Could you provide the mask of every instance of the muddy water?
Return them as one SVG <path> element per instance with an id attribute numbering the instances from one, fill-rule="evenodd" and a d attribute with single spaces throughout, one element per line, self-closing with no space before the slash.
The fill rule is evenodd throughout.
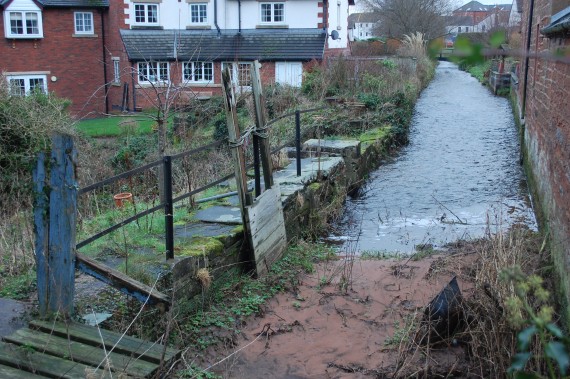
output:
<path id="1" fill-rule="evenodd" d="M 372 173 L 359 198 L 347 200 L 345 216 L 338 226 L 336 238 L 345 241 L 342 249 L 412 252 L 417 244 L 431 244 L 437 247 L 453 240 L 482 237 L 488 228 L 494 233 L 515 222 L 523 222 L 535 227 L 535 219 L 529 204 L 527 187 L 519 159 L 520 154 L 516 126 L 507 100 L 493 95 L 468 74 L 461 71 L 452 63 L 442 62 L 437 69 L 435 78 L 418 100 L 410 131 L 410 143 L 394 158 Z"/>

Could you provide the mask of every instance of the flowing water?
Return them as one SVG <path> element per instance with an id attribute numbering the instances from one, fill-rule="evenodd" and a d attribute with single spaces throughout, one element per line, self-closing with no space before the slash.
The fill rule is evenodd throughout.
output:
<path id="1" fill-rule="evenodd" d="M 507 99 L 494 96 L 474 78 L 448 62 L 441 62 L 436 71 L 435 78 L 423 92 L 416 105 L 410 131 L 410 143 L 395 157 L 372 173 L 360 196 L 347 201 L 345 214 L 338 227 L 336 238 L 344 242 L 344 248 L 360 251 L 395 251 L 411 253 L 417 245 L 430 244 L 437 247 L 456 240 L 482 237 L 486 231 L 497 232 L 516 222 L 523 222 L 536 229 L 536 223 L 530 204 L 523 170 L 519 164 L 520 150 L 517 131 Z"/>

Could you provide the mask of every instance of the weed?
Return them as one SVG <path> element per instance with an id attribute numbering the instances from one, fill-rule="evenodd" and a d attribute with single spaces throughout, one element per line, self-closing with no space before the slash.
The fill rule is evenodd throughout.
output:
<path id="1" fill-rule="evenodd" d="M 36 281 L 36 275 L 35 271 L 30 271 L 19 274 L 15 276 L 10 277 L 10 280 L 6 280 L 3 285 L 0 289 L 0 297 L 4 297 L 18 300 L 27 299 L 31 292 L 35 291 Z"/>
<path id="2" fill-rule="evenodd" d="M 206 371 L 192 364 L 191 366 L 178 372 L 178 376 L 183 378 L 204 379 L 221 379 L 222 377 L 216 374 L 209 371 Z"/>
<path id="3" fill-rule="evenodd" d="M 386 338 L 384 342 L 384 346 L 394 347 L 398 347 L 410 337 L 412 330 L 416 328 L 418 324 L 416 321 L 418 317 L 414 314 L 406 314 L 403 319 L 403 325 L 398 321 L 394 321 L 394 334 Z"/>
<path id="4" fill-rule="evenodd" d="M 502 275 L 503 279 L 514 286 L 515 294 L 507 299 L 506 303 L 509 319 L 514 326 L 519 328 L 522 326 L 526 327 L 518 333 L 518 352 L 514 357 L 508 372 L 516 377 L 539 377 L 532 373 L 524 370 L 530 358 L 545 362 L 547 376 L 551 378 L 564 377 L 570 365 L 570 340 L 553 321 L 554 309 L 549 302 L 550 293 L 543 286 L 543 279 L 536 275 L 526 276 L 518 266 L 503 271 Z"/>

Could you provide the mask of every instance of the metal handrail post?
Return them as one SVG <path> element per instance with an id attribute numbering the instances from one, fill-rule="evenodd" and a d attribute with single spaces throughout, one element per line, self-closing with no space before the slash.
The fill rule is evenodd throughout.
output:
<path id="1" fill-rule="evenodd" d="M 165 218 L 165 237 L 166 259 L 174 259 L 174 236 L 173 213 L 173 204 L 172 181 L 172 163 L 171 156 L 164 156 L 163 160 L 164 166 L 164 184 L 165 202 L 164 206 Z"/>
<path id="2" fill-rule="evenodd" d="M 301 132 L 300 115 L 300 111 L 296 109 L 295 114 L 296 136 L 296 160 L 297 176 L 301 176 Z"/>

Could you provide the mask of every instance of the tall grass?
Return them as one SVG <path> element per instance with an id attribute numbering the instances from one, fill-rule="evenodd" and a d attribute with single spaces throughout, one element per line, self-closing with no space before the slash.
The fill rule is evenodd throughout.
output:
<path id="1" fill-rule="evenodd" d="M 530 231 L 526 228 L 514 226 L 508 233 L 488 234 L 486 238 L 468 244 L 469 248 L 465 250 L 467 254 L 476 254 L 478 258 L 474 267 L 459 270 L 457 266 L 445 266 L 449 269 L 465 272 L 460 278 L 475 285 L 470 295 L 464 297 L 461 306 L 463 325 L 460 331 L 436 346 L 420 344 L 419 340 L 430 331 L 422 321 L 424 314 L 418 312 L 409 336 L 399 348 L 398 370 L 394 377 L 405 377 L 415 370 L 426 373 L 436 371 L 445 375 L 455 375 L 459 372 L 463 375 L 469 373 L 469 377 L 498 378 L 508 377 L 507 372 L 517 351 L 519 327 L 509 315 L 507 304 L 516 294 L 513 284 L 504 278 L 504 272 L 510 268 L 518 267 L 528 276 L 539 273 L 539 267 L 544 266 L 544 255 L 541 246 L 542 238 L 538 233 Z M 463 346 L 467 355 L 464 362 L 451 362 L 437 367 L 430 362 L 438 348 L 454 345 Z M 543 363 L 539 359 L 530 361 L 527 369 L 541 373 Z M 534 344 L 532 349 L 537 349 L 538 345 Z M 417 359 L 420 355 L 426 359 Z"/>

